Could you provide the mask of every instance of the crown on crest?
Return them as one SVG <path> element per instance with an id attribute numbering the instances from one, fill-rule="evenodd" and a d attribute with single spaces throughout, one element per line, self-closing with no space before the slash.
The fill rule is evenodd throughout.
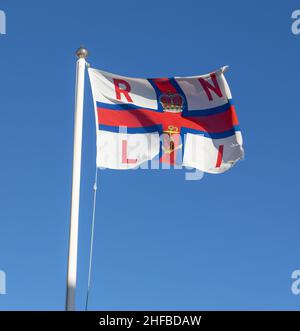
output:
<path id="1" fill-rule="evenodd" d="M 176 93 L 173 93 L 169 91 L 166 93 L 161 95 L 159 99 L 159 103 L 160 102 L 162 106 L 164 111 L 168 112 L 177 113 L 182 112 L 184 102 L 184 98 L 180 94 Z"/>

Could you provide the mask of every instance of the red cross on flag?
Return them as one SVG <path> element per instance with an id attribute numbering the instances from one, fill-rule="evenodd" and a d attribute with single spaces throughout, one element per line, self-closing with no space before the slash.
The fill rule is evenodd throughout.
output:
<path id="1" fill-rule="evenodd" d="M 226 66 L 207 75 L 187 77 L 143 79 L 126 77 L 89 68 L 89 74 L 94 102 L 97 132 L 97 167 L 116 169 L 128 169 L 135 168 L 147 161 L 157 158 L 162 162 L 196 168 L 202 171 L 212 173 L 222 173 L 230 168 L 243 157 L 242 138 L 230 91 L 224 75 Z"/>

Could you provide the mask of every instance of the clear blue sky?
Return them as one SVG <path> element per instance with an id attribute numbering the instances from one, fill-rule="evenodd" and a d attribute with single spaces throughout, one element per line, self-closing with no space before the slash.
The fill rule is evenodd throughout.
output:
<path id="1" fill-rule="evenodd" d="M 300 297 L 290 291 L 292 270 L 300 269 L 299 174 L 300 35 L 291 34 L 291 12 L 300 7 L 298 1 L 188 1 L 35 1 L 2 1 L 0 6 L 7 14 L 7 35 L 0 37 L 1 60 L 0 65 L 0 137 L 1 141 L 0 186 L 0 268 L 7 273 L 7 295 L 0 297 L 0 309 L 59 310 L 64 309 L 71 181 L 75 70 L 75 49 L 83 44 L 90 49 L 89 61 L 93 67 L 125 75 L 141 77 L 180 76 L 206 73 L 227 64 L 231 67 L 227 75 L 237 110 L 244 139 L 246 158 L 230 171 L 221 175 L 205 175 L 201 181 L 185 181 L 185 170 L 167 171 L 101 171 L 100 175 L 90 309 L 167 309 L 171 310 L 252 309 L 300 309 Z M 77 308 L 83 310 L 86 289 L 92 204 L 92 190 L 95 162 L 95 130 L 91 90 L 87 79 L 86 83 L 80 221 Z"/>

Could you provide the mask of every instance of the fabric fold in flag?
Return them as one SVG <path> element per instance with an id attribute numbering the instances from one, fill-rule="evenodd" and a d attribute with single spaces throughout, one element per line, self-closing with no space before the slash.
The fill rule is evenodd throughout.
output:
<path id="1" fill-rule="evenodd" d="M 242 137 L 230 90 L 224 75 L 226 66 L 216 71 L 206 75 L 188 77 L 158 78 L 147 79 L 126 77 L 91 68 L 88 69 L 94 102 L 97 137 L 97 166 L 114 169 L 128 169 L 135 168 L 156 157 L 162 162 L 196 168 L 204 172 L 213 173 L 221 173 L 229 169 L 239 160 L 243 158 Z"/>

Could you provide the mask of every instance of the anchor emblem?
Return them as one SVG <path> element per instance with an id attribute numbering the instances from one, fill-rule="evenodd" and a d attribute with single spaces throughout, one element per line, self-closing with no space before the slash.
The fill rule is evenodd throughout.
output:
<path id="1" fill-rule="evenodd" d="M 173 136 L 174 135 L 178 135 L 179 133 L 179 128 L 175 126 L 171 125 L 169 125 L 168 128 L 168 130 L 164 130 L 163 133 L 167 133 L 169 136 L 169 148 L 165 147 L 167 146 L 162 145 L 162 148 L 165 154 L 170 154 L 176 150 L 180 149 L 182 146 L 182 144 L 179 145 L 175 147 L 175 144 L 176 142 Z"/>

